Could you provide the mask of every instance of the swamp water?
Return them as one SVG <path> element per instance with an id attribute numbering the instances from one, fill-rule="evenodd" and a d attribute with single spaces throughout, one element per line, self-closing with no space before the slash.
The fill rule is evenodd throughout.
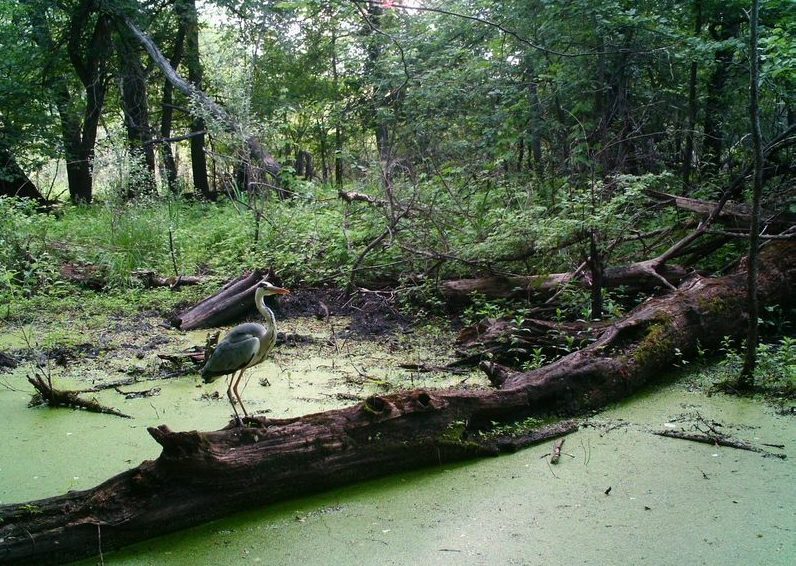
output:
<path id="1" fill-rule="evenodd" d="M 506 456 L 399 474 L 253 510 L 104 555 L 105 564 L 158 565 L 253 563 L 276 564 L 564 564 L 792 564 L 796 559 L 796 421 L 761 401 L 705 395 L 681 382 L 656 387 L 593 417 L 584 428 L 566 438 L 560 464 L 548 465 L 549 442 Z M 127 400 L 113 389 L 96 393 L 96 399 L 133 416 L 134 420 L 65 409 L 27 408 L 31 390 L 24 377 L 32 367 L 24 366 L 0 376 L 0 411 L 4 418 L 0 459 L 0 504 L 22 502 L 93 486 L 143 460 L 156 458 L 160 447 L 149 437 L 145 427 L 166 424 L 174 430 L 213 430 L 225 425 L 231 413 L 222 381 L 200 387 L 197 374 L 164 380 L 145 380 L 119 389 L 128 392 L 160 387 L 158 396 Z M 253 370 L 243 396 L 250 410 L 275 417 L 292 416 L 349 405 L 372 393 L 413 386 L 483 385 L 486 381 L 476 372 L 460 375 L 409 372 L 398 367 L 399 362 L 443 362 L 450 336 L 408 335 L 372 342 L 344 338 L 319 321 L 299 319 L 281 324 L 282 331 L 312 338 L 308 341 L 278 346 L 272 358 Z M 205 332 L 182 334 L 155 328 L 170 339 L 167 344 L 137 356 L 102 355 L 52 372 L 57 387 L 81 389 L 101 379 L 118 379 L 119 368 L 139 367 L 143 374 L 158 363 L 155 354 L 204 342 Z M 784 444 L 788 459 L 767 458 L 755 453 L 654 436 L 649 431 L 683 426 L 697 418 L 722 423 L 726 434 L 755 443 Z"/>

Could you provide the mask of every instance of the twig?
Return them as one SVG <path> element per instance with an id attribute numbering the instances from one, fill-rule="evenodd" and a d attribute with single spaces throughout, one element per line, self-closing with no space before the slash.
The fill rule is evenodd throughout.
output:
<path id="1" fill-rule="evenodd" d="M 28 380 L 39 393 L 43 401 L 50 407 L 65 407 L 75 409 L 84 409 L 91 412 L 110 414 L 125 418 L 133 418 L 113 408 L 104 406 L 94 400 L 89 401 L 79 398 L 75 392 L 58 390 L 54 388 L 51 384 L 45 383 L 44 379 L 39 375 L 35 375 L 32 377 L 28 376 Z"/>
<path id="2" fill-rule="evenodd" d="M 786 454 L 769 452 L 746 442 L 721 435 L 711 435 L 699 433 L 689 433 L 678 431 L 667 431 L 654 432 L 653 434 L 660 436 L 685 440 L 717 446 L 721 446 L 760 453 L 768 457 L 776 457 L 782 459 L 787 458 Z"/>

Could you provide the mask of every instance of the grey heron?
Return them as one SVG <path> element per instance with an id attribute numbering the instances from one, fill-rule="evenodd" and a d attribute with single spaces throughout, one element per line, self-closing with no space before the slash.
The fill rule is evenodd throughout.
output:
<path id="1" fill-rule="evenodd" d="M 275 317 L 273 312 L 265 305 L 264 298 L 270 295 L 288 295 L 289 290 L 275 286 L 265 280 L 257 284 L 255 295 L 255 306 L 265 319 L 265 324 L 245 323 L 235 326 L 219 343 L 205 364 L 200 373 L 205 383 L 211 383 L 221 376 L 230 375 L 227 393 L 238 423 L 242 423 L 234 403 L 236 398 L 246 418 L 248 415 L 239 393 L 238 388 L 245 370 L 262 362 L 274 346 L 277 334 Z"/>

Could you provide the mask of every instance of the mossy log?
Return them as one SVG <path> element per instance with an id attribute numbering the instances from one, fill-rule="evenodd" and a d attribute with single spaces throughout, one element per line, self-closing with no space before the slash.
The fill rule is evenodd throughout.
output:
<path id="1" fill-rule="evenodd" d="M 743 331 L 746 274 L 738 273 L 717 279 L 692 276 L 674 293 L 646 302 L 605 331 L 596 342 L 545 367 L 529 372 L 493 371 L 493 389 L 476 390 L 412 391 L 373 397 L 348 408 L 283 420 L 248 419 L 245 427 L 230 426 L 215 432 L 173 432 L 163 425 L 148 431 L 163 448 L 161 455 L 90 489 L 44 500 L 0 507 L 0 562 L 60 562 L 96 554 L 100 537 L 104 551 L 200 523 L 246 508 L 399 471 L 475 457 L 492 456 L 573 430 L 576 425 L 568 421 L 537 431 L 517 430 L 515 435 L 495 437 L 488 432 L 492 423 L 558 411 L 575 413 L 616 400 L 655 380 L 677 356 L 690 354 L 698 342 L 707 348 L 718 344 L 722 336 Z M 786 303 L 792 295 L 795 243 L 771 246 L 763 253 L 759 289 L 762 304 Z"/>

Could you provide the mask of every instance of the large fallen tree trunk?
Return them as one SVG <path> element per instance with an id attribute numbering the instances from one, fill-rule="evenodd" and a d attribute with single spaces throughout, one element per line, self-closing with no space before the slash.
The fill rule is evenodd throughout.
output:
<path id="1" fill-rule="evenodd" d="M 0 507 L 0 561 L 55 562 L 96 554 L 99 540 L 105 550 L 216 518 L 234 511 L 296 495 L 403 470 L 516 449 L 538 438 L 521 432 L 518 439 L 490 437 L 490 423 L 554 411 L 580 412 L 622 397 L 655 379 L 679 355 L 688 355 L 698 342 L 707 349 L 718 345 L 723 336 L 742 334 L 745 299 L 745 272 L 717 279 L 693 276 L 671 294 L 648 301 L 602 333 L 597 342 L 550 365 L 531 372 L 515 373 L 489 367 L 495 388 L 486 390 L 411 391 L 385 396 L 374 396 L 352 407 L 286 420 L 249 419 L 245 428 L 232 426 L 216 432 L 171 432 L 165 425 L 148 431 L 163 448 L 161 455 L 113 478 L 95 488 L 38 501 Z M 763 252 L 759 284 L 761 304 L 785 304 L 790 298 L 795 271 L 796 244 L 780 243 Z M 550 437 L 573 429 L 570 423 L 539 434 Z"/>

